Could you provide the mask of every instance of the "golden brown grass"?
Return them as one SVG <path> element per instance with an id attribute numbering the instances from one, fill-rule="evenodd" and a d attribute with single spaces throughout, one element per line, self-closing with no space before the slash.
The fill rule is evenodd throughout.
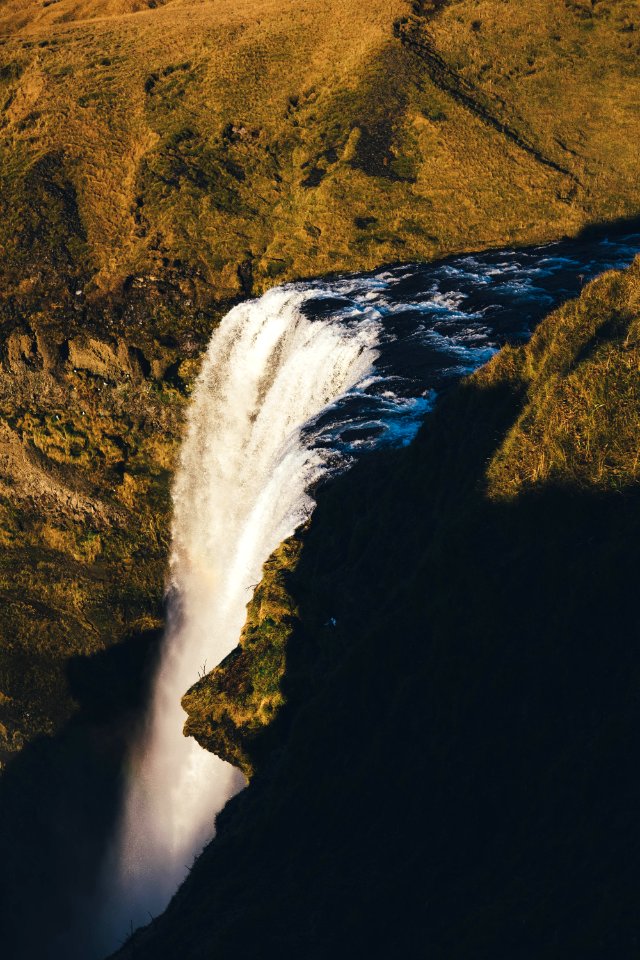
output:
<path id="1" fill-rule="evenodd" d="M 536 0 L 525 5 L 488 1 L 447 4 L 435 18 L 424 17 L 417 27 L 491 113 L 571 175 L 547 167 L 437 85 L 427 63 L 394 37 L 393 24 L 409 10 L 403 0 L 378 0 L 365 6 L 339 0 L 301 4 L 286 0 L 185 3 L 178 0 L 151 10 L 114 2 L 92 4 L 61 0 L 53 5 L 6 4 L 1 12 L 4 120 L 2 130 L 3 194 L 13 218 L 5 240 L 10 251 L 19 237 L 27 171 L 42 154 L 60 156 L 65 177 L 76 192 L 87 249 L 75 257 L 97 291 L 114 287 L 128 273 L 162 273 L 176 259 L 197 272 L 221 298 L 240 292 L 239 265 L 250 262 L 257 289 L 283 278 L 431 256 L 456 249 L 533 241 L 578 230 L 584 223 L 636 213 L 640 162 L 636 148 L 639 98 L 637 4 L 603 2 L 590 14 L 578 5 Z M 35 266 L 17 256 L 6 261 L 7 282 L 24 282 Z"/>
<path id="2" fill-rule="evenodd" d="M 526 400 L 519 416 L 503 440 L 488 469 L 489 493 L 494 498 L 511 498 L 524 491 L 551 483 L 578 489 L 621 490 L 640 479 L 640 263 L 638 259 L 628 271 L 607 273 L 590 284 L 579 299 L 551 314 L 538 329 L 529 344 L 517 351 L 504 351 L 474 379 L 480 385 L 492 386 L 501 382 L 511 382 L 526 391 Z"/>

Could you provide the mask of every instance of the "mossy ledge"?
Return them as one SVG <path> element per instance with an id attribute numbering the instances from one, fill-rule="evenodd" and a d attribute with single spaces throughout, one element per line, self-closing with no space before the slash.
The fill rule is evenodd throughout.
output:
<path id="1" fill-rule="evenodd" d="M 247 619 L 237 647 L 213 670 L 193 685 L 182 700 L 182 705 L 188 715 L 184 730 L 185 735 L 192 736 L 205 748 L 234 764 L 249 778 L 254 773 L 256 740 L 274 720 L 285 701 L 281 685 L 286 666 L 286 649 L 298 612 L 288 589 L 288 576 L 298 563 L 302 547 L 301 533 L 285 540 L 264 565 L 263 575 L 247 608 Z"/>

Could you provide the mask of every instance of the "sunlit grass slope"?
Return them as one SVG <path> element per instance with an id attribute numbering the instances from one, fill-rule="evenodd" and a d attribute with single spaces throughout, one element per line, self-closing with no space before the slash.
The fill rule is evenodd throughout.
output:
<path id="1" fill-rule="evenodd" d="M 640 482 L 640 261 L 635 266 L 623 273 L 609 272 L 589 285 L 580 299 L 558 310 L 538 330 L 529 345 L 522 351 L 506 350 L 478 376 L 481 383 L 492 384 L 497 379 L 511 379 L 526 391 L 526 402 L 494 456 L 488 472 L 490 496 L 510 500 L 525 491 L 543 488 L 545 484 L 571 485 L 577 489 L 623 492 L 628 486 Z"/>
<path id="2" fill-rule="evenodd" d="M 545 0 L 506 4 L 488 0 L 438 4 L 377 0 L 366 5 L 336 0 L 300 4 L 291 0 L 223 0 L 150 6 L 116 0 L 58 0 L 54 3 L 4 3 L 1 18 L 3 265 L 5 290 L 29 287 L 50 264 L 60 273 L 77 273 L 94 290 L 112 289 L 131 273 L 190 277 L 197 290 L 206 281 L 220 298 L 285 277 L 428 256 L 463 247 L 529 241 L 573 231 L 588 222 L 630 214 L 638 209 L 636 190 L 640 164 L 635 146 L 640 98 L 638 8 L 632 0 L 602 0 L 596 5 Z"/>

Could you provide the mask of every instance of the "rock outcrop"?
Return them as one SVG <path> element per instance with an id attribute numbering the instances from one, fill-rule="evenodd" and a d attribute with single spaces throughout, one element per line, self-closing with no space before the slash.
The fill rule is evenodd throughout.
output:
<path id="1" fill-rule="evenodd" d="M 288 575 L 296 566 L 303 543 L 299 534 L 284 542 L 265 564 L 262 578 L 247 608 L 247 619 L 237 647 L 212 671 L 198 681 L 185 695 L 182 704 L 188 715 L 184 730 L 185 735 L 192 736 L 205 748 L 239 767 L 248 778 L 253 774 L 256 750 L 265 751 L 264 733 L 275 721 L 286 700 L 282 686 L 286 670 L 287 646 L 295 625 L 297 610 L 287 588 Z"/>

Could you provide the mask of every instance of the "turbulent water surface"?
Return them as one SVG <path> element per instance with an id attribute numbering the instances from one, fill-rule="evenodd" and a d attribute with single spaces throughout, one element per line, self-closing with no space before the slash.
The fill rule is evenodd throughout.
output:
<path id="1" fill-rule="evenodd" d="M 175 486 L 169 622 L 146 731 L 132 754 L 122 822 L 106 872 L 106 946 L 115 946 L 128 930 L 161 911 L 185 875 L 194 856 L 214 833 L 214 815 L 243 783 L 235 769 L 182 736 L 181 697 L 202 671 L 212 668 L 236 645 L 252 590 L 271 551 L 299 525 L 313 507 L 312 491 L 317 481 L 346 466 L 356 457 L 383 445 L 410 443 L 436 396 L 448 383 L 483 364 L 504 342 L 525 340 L 536 321 L 557 303 L 578 292 L 582 284 L 607 268 L 628 264 L 640 247 L 640 235 L 460 257 L 436 265 L 404 266 L 365 276 L 351 276 L 281 287 L 231 310 L 213 335 L 195 391 Z"/>

